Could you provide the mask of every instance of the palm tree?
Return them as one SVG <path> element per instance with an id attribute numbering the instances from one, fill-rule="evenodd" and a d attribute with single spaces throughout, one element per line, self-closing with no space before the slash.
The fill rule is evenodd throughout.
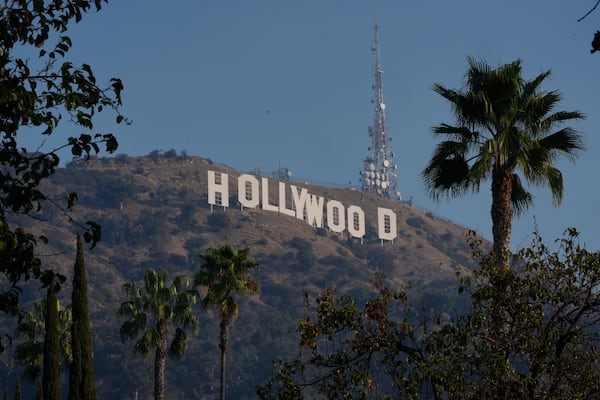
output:
<path id="1" fill-rule="evenodd" d="M 33 303 L 33 311 L 20 311 L 16 328 L 16 333 L 18 337 L 23 337 L 24 341 L 15 346 L 15 350 L 14 357 L 17 364 L 24 366 L 24 376 L 31 381 L 35 381 L 41 375 L 43 360 L 43 353 L 45 326 L 46 304 L 46 298 L 38 302 Z M 72 313 L 70 305 L 63 309 L 58 301 L 58 310 L 60 342 L 62 358 L 64 363 L 69 367 L 72 361 L 71 332 Z"/>
<path id="2" fill-rule="evenodd" d="M 493 236 L 493 246 L 498 265 L 507 268 L 513 211 L 517 216 L 533 204 L 533 196 L 523 185 L 521 178 L 534 185 L 546 185 L 550 188 L 555 206 L 559 205 L 563 196 L 563 181 L 561 171 L 554 166 L 558 156 L 563 155 L 573 160 L 583 147 L 581 134 L 568 127 L 559 127 L 566 121 L 585 118 L 579 111 L 554 111 L 562 96 L 556 91 L 541 91 L 540 86 L 550 74 L 549 70 L 541 73 L 529 82 L 521 77 L 521 59 L 494 69 L 484 62 L 469 58 L 466 88 L 459 90 L 448 89 L 440 84 L 435 84 L 432 89 L 451 103 L 456 119 L 456 125 L 442 124 L 433 128 L 434 134 L 445 138 L 436 148 L 430 161 L 422 173 L 430 195 L 435 199 L 444 194 L 454 197 L 459 196 L 470 190 L 477 193 L 483 181 L 491 179 L 492 203 L 491 209 Z"/>
<path id="3" fill-rule="evenodd" d="M 134 351 L 146 356 L 154 349 L 155 353 L 154 380 L 154 391 L 156 400 L 164 400 L 165 378 L 165 371 L 167 352 L 167 340 L 169 328 L 176 327 L 169 349 L 169 354 L 182 357 L 187 346 L 187 335 L 184 328 L 192 328 L 196 334 L 199 326 L 198 320 L 192 309 L 192 305 L 195 301 L 195 292 L 191 290 L 186 290 L 190 283 L 189 276 L 181 275 L 175 277 L 171 286 L 167 285 L 167 271 L 163 270 L 160 274 L 152 269 L 147 269 L 145 276 L 145 291 L 133 283 L 124 284 L 123 288 L 130 300 L 122 303 L 118 311 L 119 314 L 128 318 L 122 325 L 120 331 L 122 340 L 136 339 L 141 334 L 134 347 Z"/>
<path id="4" fill-rule="evenodd" d="M 195 276 L 194 283 L 195 288 L 202 286 L 206 288 L 206 293 L 201 303 L 202 308 L 206 311 L 209 306 L 215 307 L 221 315 L 220 331 L 221 366 L 220 377 L 221 393 L 220 398 L 224 400 L 225 396 L 225 377 L 226 359 L 229 336 L 229 325 L 238 317 L 238 306 L 233 295 L 242 295 L 258 293 L 258 283 L 250 276 L 250 270 L 259 264 L 249 258 L 249 247 L 239 250 L 227 243 L 217 248 L 209 247 L 206 253 L 197 255 L 203 262 Z"/>

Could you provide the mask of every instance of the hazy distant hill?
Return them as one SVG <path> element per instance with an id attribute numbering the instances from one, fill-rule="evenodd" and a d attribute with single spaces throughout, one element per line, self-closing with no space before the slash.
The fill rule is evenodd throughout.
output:
<path id="1" fill-rule="evenodd" d="M 135 281 L 140 285 L 146 268 L 168 269 L 172 274 L 195 271 L 195 254 L 226 242 L 251 248 L 251 255 L 261 264 L 256 274 L 261 287 L 261 295 L 240 301 L 240 318 L 231 328 L 232 347 L 228 358 L 228 390 L 232 398 L 255 398 L 253 387 L 271 373 L 272 359 L 296 354 L 295 321 L 305 315 L 302 302 L 304 290 L 314 295 L 327 286 L 364 300 L 373 291 L 371 283 L 375 272 L 384 273 L 392 286 L 398 288 L 411 282 L 410 299 L 413 304 L 424 304 L 424 310 L 442 305 L 451 312 L 456 285 L 454 266 L 468 263 L 468 250 L 464 238 L 466 228 L 411 207 L 355 190 L 314 186 L 304 182 L 285 182 L 328 200 L 335 200 L 346 206 L 358 206 L 365 212 L 366 233 L 363 243 L 346 232 L 335 233 L 323 228 L 315 228 L 299 218 L 257 208 L 241 210 L 237 198 L 237 180 L 239 172 L 198 157 L 183 157 L 170 152 L 144 157 L 121 157 L 74 162 L 56 174 L 47 189 L 59 198 L 72 190 L 79 194 L 79 202 L 71 217 L 81 221 L 94 220 L 103 226 L 103 241 L 86 254 L 93 329 L 97 334 L 95 341 L 96 374 L 101 398 L 133 399 L 136 388 L 141 399 L 152 392 L 152 361 L 133 356 L 131 343 L 121 344 L 118 332 L 120 324 L 115 312 L 123 298 L 121 287 L 124 282 Z M 218 372 L 218 320 L 210 314 L 202 317 L 201 335 L 191 341 L 191 348 L 182 361 L 168 360 L 167 367 L 168 398 L 217 398 Z M 75 251 L 74 229 L 56 209 L 44 213 L 42 217 L 52 222 L 43 228 L 50 239 L 49 247 L 39 249 L 45 265 L 54 267 L 70 277 Z M 209 207 L 207 182 L 209 170 L 229 174 L 230 208 Z M 397 217 L 398 237 L 393 241 L 380 241 L 377 236 L 377 206 L 393 210 Z M 269 177 L 270 203 L 278 204 L 278 180 Z M 61 293 L 70 297 L 70 283 Z M 33 226 L 34 221 L 23 219 L 22 224 Z"/>

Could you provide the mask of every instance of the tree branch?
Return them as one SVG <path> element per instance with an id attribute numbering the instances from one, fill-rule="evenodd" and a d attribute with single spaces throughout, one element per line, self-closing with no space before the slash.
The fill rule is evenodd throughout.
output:
<path id="1" fill-rule="evenodd" d="M 595 5 L 583 16 L 577 20 L 577 22 L 581 22 L 584 19 L 596 9 L 600 3 L 600 0 L 597 0 Z"/>

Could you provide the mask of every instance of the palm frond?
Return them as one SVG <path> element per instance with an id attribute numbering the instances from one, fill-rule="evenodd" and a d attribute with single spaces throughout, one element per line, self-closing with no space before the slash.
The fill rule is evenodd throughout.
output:
<path id="1" fill-rule="evenodd" d="M 452 103 L 457 103 L 458 99 L 463 95 L 461 93 L 451 89 L 448 89 L 442 85 L 438 83 L 435 83 L 432 87 L 433 90 L 441 96 L 443 97 Z"/>
<path id="2" fill-rule="evenodd" d="M 160 287 L 159 283 L 160 279 L 160 278 L 157 272 L 153 269 L 148 269 L 145 274 L 144 281 L 147 294 L 148 293 L 157 293 Z"/>
<path id="3" fill-rule="evenodd" d="M 516 174 L 512 174 L 512 184 L 511 203 L 513 211 L 516 216 L 522 215 L 533 203 L 534 199 L 531 193 L 526 190 L 522 184 L 520 177 Z"/>
<path id="4" fill-rule="evenodd" d="M 473 131 L 467 127 L 463 126 L 454 126 L 446 124 L 441 124 L 434 127 L 432 132 L 436 135 L 445 135 L 450 136 L 453 140 L 457 140 L 462 143 L 469 142 L 477 142 L 479 135 L 479 131 Z"/>
<path id="5" fill-rule="evenodd" d="M 548 166 L 546 170 L 544 175 L 547 183 L 551 191 L 554 205 L 557 206 L 561 204 L 564 193 L 564 187 L 562 174 L 560 170 L 552 166 Z"/>
<path id="6" fill-rule="evenodd" d="M 182 328 L 177 328 L 175 332 L 174 337 L 169 348 L 169 355 L 175 357 L 180 358 L 183 356 L 188 345 L 188 338 L 186 333 Z"/>
<path id="7" fill-rule="evenodd" d="M 158 331 L 153 327 L 145 331 L 140 339 L 136 343 L 134 347 L 134 351 L 144 356 L 149 355 L 151 351 L 157 347 L 160 341 L 160 335 Z"/>
<path id="8" fill-rule="evenodd" d="M 142 313 L 134 315 L 123 323 L 120 329 L 120 335 L 123 342 L 133 339 L 142 331 L 146 329 L 147 319 L 146 314 Z"/>
<path id="9" fill-rule="evenodd" d="M 210 273 L 204 270 L 199 270 L 194 276 L 193 287 L 206 286 L 210 281 Z M 203 265 L 207 264 L 205 262 Z"/>
<path id="10" fill-rule="evenodd" d="M 465 159 L 460 156 L 455 158 L 447 158 L 426 167 L 422 174 L 426 186 L 430 194 L 434 198 L 438 198 L 445 194 L 454 197 L 458 196 L 464 193 L 474 182 L 469 181 L 469 166 Z"/>
<path id="11" fill-rule="evenodd" d="M 190 284 L 190 277 L 186 274 L 182 274 L 175 277 L 172 286 L 176 288 L 177 290 L 178 291 L 189 286 Z"/>
<path id="12" fill-rule="evenodd" d="M 194 288 L 205 286 L 206 293 L 200 304 L 205 311 L 212 305 L 223 314 L 234 318 L 237 314 L 237 305 L 233 296 L 258 292 L 258 284 L 250 276 L 250 270 L 259 264 L 249 257 L 250 248 L 238 249 L 231 245 L 225 244 L 217 248 L 209 247 L 205 253 L 198 256 L 203 262 L 199 270 L 194 277 Z"/>
<path id="13" fill-rule="evenodd" d="M 555 124 L 573 120 L 583 120 L 586 118 L 585 114 L 578 111 L 558 111 L 549 115 L 542 121 L 542 127 L 547 131 L 551 129 Z"/>
<path id="14" fill-rule="evenodd" d="M 136 284 L 132 283 L 125 283 L 122 288 L 125 294 L 129 297 L 133 298 L 137 298 L 141 296 L 141 291 L 139 287 Z"/>
<path id="15" fill-rule="evenodd" d="M 559 152 L 565 155 L 571 159 L 575 159 L 578 155 L 580 151 L 584 150 L 585 148 L 581 134 L 571 128 L 566 127 L 539 140 L 539 146 L 547 150 L 555 152 Z"/>
<path id="16" fill-rule="evenodd" d="M 119 315 L 128 317 L 131 316 L 137 315 L 140 311 L 138 305 L 133 301 L 127 301 L 122 303 L 117 311 Z"/>
<path id="17" fill-rule="evenodd" d="M 194 334 L 197 334 L 199 329 L 199 321 L 197 316 L 192 309 L 190 305 L 177 310 L 176 315 L 178 323 L 184 328 L 191 328 Z"/>
<path id="18" fill-rule="evenodd" d="M 238 315 L 238 305 L 233 298 L 232 296 L 225 298 L 223 302 L 221 303 L 220 308 L 221 315 L 225 316 L 232 322 L 236 320 Z"/>
<path id="19" fill-rule="evenodd" d="M 538 93 L 539 88 L 545 79 L 551 76 L 551 70 L 548 70 L 541 73 L 530 81 L 526 82 L 523 86 L 521 97 L 527 99 L 535 96 L 536 93 Z"/>
<path id="20" fill-rule="evenodd" d="M 533 140 L 534 139 L 546 133 L 552 126 L 549 120 L 545 124 L 544 121 L 560 101 L 561 97 L 560 93 L 554 91 L 545 93 L 535 94 L 527 98 L 524 97 L 519 103 L 520 104 L 517 123 L 523 126 L 524 129 L 528 130 Z M 553 125 L 556 121 L 552 121 Z"/>
<path id="21" fill-rule="evenodd" d="M 27 341 L 16 346 L 13 357 L 17 366 L 24 366 L 24 375 L 28 380 L 35 381 L 41 374 L 43 362 L 43 343 L 39 341 Z"/>
<path id="22" fill-rule="evenodd" d="M 472 183 L 472 188 L 477 191 L 479 190 L 479 186 L 480 182 L 485 181 L 489 176 L 492 169 L 493 155 L 488 151 L 483 149 L 477 154 L 477 158 L 473 162 L 470 168 L 468 178 Z M 481 147 L 486 147 L 485 145 Z"/>

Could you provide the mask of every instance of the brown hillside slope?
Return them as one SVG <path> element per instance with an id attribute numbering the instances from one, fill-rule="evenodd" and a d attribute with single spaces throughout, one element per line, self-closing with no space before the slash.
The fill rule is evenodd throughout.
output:
<path id="1" fill-rule="evenodd" d="M 229 388 L 232 398 L 254 398 L 253 390 L 271 371 L 272 360 L 297 352 L 293 322 L 305 314 L 302 301 L 304 290 L 316 296 L 324 287 L 333 287 L 340 293 L 348 293 L 360 300 L 372 293 L 372 283 L 375 272 L 383 273 L 391 286 L 398 289 L 411 283 L 410 299 L 416 304 L 423 301 L 429 306 L 451 306 L 456 287 L 455 266 L 468 266 L 468 248 L 465 243 L 465 228 L 405 204 L 397 203 L 355 190 L 323 187 L 303 183 L 286 182 L 288 208 L 291 203 L 289 185 L 307 189 L 309 193 L 342 203 L 345 207 L 358 206 L 365 212 L 366 232 L 364 240 L 351 237 L 348 232 L 334 233 L 325 228 L 316 228 L 301 219 L 258 208 L 242 210 L 237 199 L 237 171 L 198 157 L 156 155 L 145 157 L 119 157 L 75 162 L 58 172 L 47 189 L 58 198 L 73 190 L 79 194 L 79 203 L 71 216 L 78 221 L 94 220 L 103 226 L 103 241 L 86 254 L 92 324 L 97 334 L 95 356 L 100 395 L 104 398 L 126 398 L 137 389 L 141 397 L 150 388 L 151 364 L 132 356 L 132 344 L 121 344 L 118 333 L 119 323 L 115 310 L 124 299 L 120 287 L 129 280 L 141 284 L 146 268 L 168 269 L 171 274 L 194 271 L 197 254 L 225 242 L 251 247 L 251 256 L 261 263 L 256 275 L 261 287 L 261 295 L 240 300 L 240 318 L 233 326 L 231 332 L 233 343 L 230 357 Z M 192 340 L 190 349 L 182 362 L 168 364 L 168 385 L 180 398 L 212 398 L 218 376 L 217 319 L 210 314 L 204 317 L 201 336 Z M 44 265 L 58 269 L 70 278 L 75 251 L 75 230 L 58 211 L 46 211 L 42 217 L 51 221 L 42 230 L 50 239 L 49 247 L 40 249 Z M 230 207 L 226 209 L 208 204 L 208 170 L 228 174 Z M 377 206 L 389 209 L 396 213 L 398 237 L 392 241 L 380 241 L 377 234 Z M 278 205 L 278 180 L 269 177 L 269 203 Z M 70 296 L 70 286 L 67 282 L 63 296 Z"/>

